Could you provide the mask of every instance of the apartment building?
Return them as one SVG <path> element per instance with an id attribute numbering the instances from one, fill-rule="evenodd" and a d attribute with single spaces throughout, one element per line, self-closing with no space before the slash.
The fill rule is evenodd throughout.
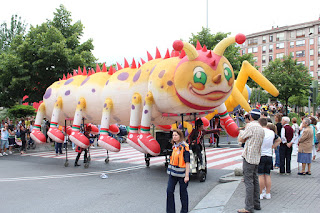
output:
<path id="1" fill-rule="evenodd" d="M 320 80 L 320 17 L 319 20 L 283 27 L 273 27 L 272 29 L 247 35 L 247 39 L 245 43 L 241 45 L 241 54 L 248 53 L 252 53 L 256 61 L 256 65 L 260 67 L 258 71 L 262 72 L 269 62 L 277 58 L 283 58 L 283 56 L 291 54 L 294 59 L 297 59 L 298 63 L 303 64 L 309 68 L 310 74 L 312 76 L 316 79 Z"/>

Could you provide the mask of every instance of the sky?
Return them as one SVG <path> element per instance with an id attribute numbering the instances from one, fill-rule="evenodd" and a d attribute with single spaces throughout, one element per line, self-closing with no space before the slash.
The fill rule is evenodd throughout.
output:
<path id="1" fill-rule="evenodd" d="M 238 33 L 249 34 L 270 29 L 274 26 L 284 26 L 318 20 L 320 15 L 320 4 L 318 0 L 293 1 L 283 0 L 270 0 L 266 1 L 246 0 L 242 1 L 236 0 L 163 0 L 159 1 L 153 0 L 73 0 L 7 0 L 0 3 L 0 23 L 9 22 L 12 15 L 17 14 L 29 25 L 39 25 L 48 19 L 52 20 L 56 10 L 62 3 L 70 13 L 73 23 L 80 20 L 85 28 L 81 43 L 92 37 L 94 48 L 93 53 L 99 62 L 105 62 L 108 66 L 117 62 L 124 65 L 124 56 L 130 64 L 133 57 L 138 61 L 142 58 L 147 61 L 147 50 L 154 56 L 157 46 L 163 57 L 168 47 L 171 52 L 173 42 L 178 39 L 189 40 L 193 33 L 201 32 L 202 27 L 207 27 L 207 20 L 211 33 L 224 32 L 230 32 L 232 36 Z"/>

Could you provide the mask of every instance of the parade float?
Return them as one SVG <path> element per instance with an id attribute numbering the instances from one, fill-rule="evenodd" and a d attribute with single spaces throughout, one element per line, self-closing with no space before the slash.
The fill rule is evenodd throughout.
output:
<path id="1" fill-rule="evenodd" d="M 234 43 L 242 44 L 245 40 L 244 34 L 239 34 L 234 37 L 228 37 L 219 42 L 213 50 L 207 50 L 206 46 L 201 46 L 199 42 L 196 47 L 186 42 L 178 40 L 173 43 L 174 50 L 170 54 L 169 49 L 162 58 L 158 49 L 154 58 L 148 53 L 148 61 L 141 60 L 141 66 L 133 60 L 130 66 L 126 59 L 123 69 L 119 63 L 117 71 L 112 65 L 109 70 L 104 66 L 101 71 L 99 66 L 94 70 L 79 69 L 48 87 L 43 97 L 43 101 L 38 109 L 35 124 L 31 136 L 37 143 L 42 143 L 46 140 L 40 129 L 41 121 L 45 115 L 51 121 L 48 135 L 57 142 L 63 142 L 64 135 L 56 126 L 65 124 L 65 120 L 72 120 L 72 129 L 69 130 L 70 140 L 80 147 L 86 148 L 89 144 L 89 140 L 79 131 L 82 121 L 101 125 L 98 142 L 100 146 L 110 151 L 116 152 L 120 151 L 120 143 L 108 134 L 120 131 L 115 124 L 130 125 L 127 141 L 130 145 L 141 152 L 156 156 L 160 153 L 160 145 L 150 133 L 150 126 L 155 125 L 165 129 L 170 129 L 172 124 L 182 121 L 181 115 L 202 117 L 206 116 L 209 120 L 217 113 L 220 117 L 221 125 L 231 137 L 235 137 L 239 134 L 237 125 L 228 113 L 239 105 L 247 111 L 250 111 L 246 83 L 249 77 L 273 96 L 278 96 L 278 91 L 262 74 L 246 61 L 244 61 L 236 81 L 233 69 L 227 58 L 223 56 L 225 49 L 230 45 Z"/>

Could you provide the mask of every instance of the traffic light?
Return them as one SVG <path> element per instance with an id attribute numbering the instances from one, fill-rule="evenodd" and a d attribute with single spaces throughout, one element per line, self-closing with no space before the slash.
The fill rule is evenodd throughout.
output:
<path id="1" fill-rule="evenodd" d="M 314 99 L 313 100 L 314 93 L 313 95 L 314 91 L 314 88 L 312 87 L 308 88 L 310 89 L 309 93 L 310 97 L 310 102 L 313 103 Z"/>

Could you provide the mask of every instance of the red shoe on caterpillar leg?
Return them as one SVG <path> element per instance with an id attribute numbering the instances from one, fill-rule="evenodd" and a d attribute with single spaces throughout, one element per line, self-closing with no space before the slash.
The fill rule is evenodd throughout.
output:
<path id="1" fill-rule="evenodd" d="M 148 152 L 145 151 L 140 145 L 138 141 L 139 134 L 137 133 L 131 133 L 129 132 L 127 139 L 127 143 L 132 147 L 137 150 L 143 153 L 147 154 Z"/>
<path id="2" fill-rule="evenodd" d="M 115 152 L 119 152 L 121 148 L 120 142 L 113 138 L 113 137 L 106 135 L 100 135 L 98 142 L 98 145 L 103 148 L 110 151 Z"/>
<path id="3" fill-rule="evenodd" d="M 160 147 L 159 143 L 154 139 L 150 133 L 141 133 L 139 136 L 138 141 L 141 147 L 150 154 L 150 155 L 155 156 L 159 155 L 161 150 Z"/>
<path id="4" fill-rule="evenodd" d="M 64 135 L 58 128 L 54 127 L 50 127 L 48 132 L 47 133 L 50 138 L 54 141 L 58 143 L 63 143 L 64 141 Z"/>
<path id="5" fill-rule="evenodd" d="M 82 148 L 86 148 L 88 147 L 90 143 L 88 138 L 83 134 L 78 131 L 72 131 L 71 135 L 69 137 L 72 142 L 78 146 Z"/>
<path id="6" fill-rule="evenodd" d="M 37 143 L 46 143 L 46 138 L 44 134 L 39 130 L 37 129 L 33 129 L 31 133 L 30 134 L 31 138 Z"/>
<path id="7" fill-rule="evenodd" d="M 222 118 L 220 116 L 220 123 L 221 125 L 225 130 L 229 136 L 233 137 L 237 137 L 239 133 L 238 127 L 237 125 L 232 118 L 228 115 L 229 116 L 226 116 Z"/>

